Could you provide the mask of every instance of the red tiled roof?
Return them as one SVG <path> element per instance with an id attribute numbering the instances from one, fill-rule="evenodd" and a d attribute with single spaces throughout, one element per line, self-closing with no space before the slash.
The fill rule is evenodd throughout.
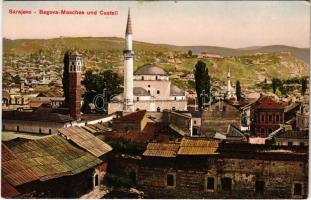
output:
<path id="1" fill-rule="evenodd" d="M 259 108 L 269 108 L 280 109 L 284 109 L 286 105 L 286 103 L 284 102 L 279 102 L 272 97 L 266 96 L 262 96 L 264 97 L 260 97 L 253 105 L 253 106 Z"/>
<path id="2" fill-rule="evenodd" d="M 176 157 L 179 147 L 180 144 L 178 143 L 148 143 L 146 151 L 142 154 L 145 156 L 163 157 Z"/>

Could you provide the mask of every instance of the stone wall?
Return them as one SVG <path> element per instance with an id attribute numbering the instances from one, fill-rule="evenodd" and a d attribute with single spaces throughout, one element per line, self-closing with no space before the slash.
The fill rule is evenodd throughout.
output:
<path id="1" fill-rule="evenodd" d="M 146 197 L 153 198 L 292 198 L 296 197 L 299 198 L 306 197 L 308 184 L 307 175 L 308 169 L 306 161 L 258 160 L 253 159 L 225 158 L 197 159 L 197 160 L 183 158 L 179 160 L 161 159 L 152 159 L 140 164 L 138 170 L 138 185 L 144 192 Z M 223 191 L 221 182 L 222 178 L 231 178 L 231 191 Z M 302 183 L 302 196 L 293 196 L 293 187 L 294 183 Z M 255 188 L 256 181 L 264 181 L 264 193 L 256 193 Z M 167 174 L 174 175 L 175 186 L 167 187 Z M 214 178 L 214 187 L 212 190 L 207 188 L 207 183 L 208 177 Z"/>
<path id="2" fill-rule="evenodd" d="M 71 124 L 69 123 L 56 123 L 50 122 L 30 121 L 10 120 L 3 120 L 2 123 L 2 130 L 8 131 L 21 132 L 31 133 L 42 134 L 57 134 L 58 132 L 57 130 L 63 127 L 71 126 Z"/>

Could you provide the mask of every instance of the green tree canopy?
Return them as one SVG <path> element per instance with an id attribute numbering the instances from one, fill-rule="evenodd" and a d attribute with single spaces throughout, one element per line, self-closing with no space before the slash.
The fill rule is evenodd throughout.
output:
<path id="1" fill-rule="evenodd" d="M 240 82 L 238 79 L 236 82 L 236 96 L 238 101 L 242 99 L 241 93 L 241 89 Z"/>
<path id="2" fill-rule="evenodd" d="M 206 67 L 206 63 L 200 60 L 196 63 L 194 72 L 195 78 L 195 87 L 197 95 L 198 103 L 199 107 L 202 108 L 202 97 L 199 95 L 201 95 L 203 90 L 205 90 L 205 93 L 209 96 L 204 98 L 206 103 L 209 99 L 210 97 L 210 79 L 207 66 Z"/>
<path id="3" fill-rule="evenodd" d="M 94 97 L 98 94 L 103 94 L 105 88 L 107 91 L 107 100 L 109 103 L 111 96 L 119 94 L 123 92 L 122 82 L 122 78 L 116 73 L 110 70 L 99 72 L 101 73 L 93 73 L 93 71 L 89 70 L 87 71 L 86 71 L 84 80 L 80 82 L 85 86 L 85 87 L 87 91 L 85 95 L 84 96 L 84 102 L 88 104 L 88 103 L 92 102 Z"/>

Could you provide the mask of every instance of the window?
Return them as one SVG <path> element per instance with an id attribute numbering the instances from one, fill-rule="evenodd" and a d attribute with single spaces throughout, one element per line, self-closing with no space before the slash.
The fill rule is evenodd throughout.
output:
<path id="1" fill-rule="evenodd" d="M 5 129 L 5 125 L 3 123 L 2 128 L 3 132 Z"/>
<path id="2" fill-rule="evenodd" d="M 214 190 L 215 188 L 215 181 L 214 177 L 208 177 L 207 180 L 207 190 Z"/>
<path id="3" fill-rule="evenodd" d="M 197 134 L 198 136 L 198 132 L 197 128 L 193 128 L 192 131 L 192 135 L 196 136 Z"/>
<path id="4" fill-rule="evenodd" d="M 157 90 L 157 94 L 160 94 L 160 92 L 161 91 Z"/>
<path id="5" fill-rule="evenodd" d="M 39 133 L 41 134 L 42 133 L 42 129 L 40 127 L 39 129 Z"/>
<path id="6" fill-rule="evenodd" d="M 139 108 L 137 108 L 136 111 L 139 111 Z"/>
<path id="7" fill-rule="evenodd" d="M 294 144 L 292 142 L 288 142 L 288 146 L 292 146 Z"/>
<path id="8" fill-rule="evenodd" d="M 150 85 L 147 86 L 150 88 Z"/>
<path id="9" fill-rule="evenodd" d="M 157 112 L 160 112 L 160 107 L 157 107 Z"/>
<path id="10" fill-rule="evenodd" d="M 269 122 L 272 122 L 272 115 L 269 115 Z"/>
<path id="11" fill-rule="evenodd" d="M 264 120 L 265 116 L 263 115 L 261 115 L 261 121 L 264 122 Z"/>
<path id="12" fill-rule="evenodd" d="M 50 130 L 49 128 L 49 134 L 53 133 L 52 132 L 51 128 Z"/>
<path id="13" fill-rule="evenodd" d="M 150 90 L 148 90 L 149 95 L 150 94 Z"/>
<path id="14" fill-rule="evenodd" d="M 295 183 L 294 186 L 294 195 L 302 195 L 302 184 L 300 183 Z"/>
<path id="15" fill-rule="evenodd" d="M 177 97 L 174 97 L 174 100 L 177 100 Z"/>
<path id="16" fill-rule="evenodd" d="M 279 115 L 276 115 L 276 122 L 279 122 Z"/>
<path id="17" fill-rule="evenodd" d="M 135 171 L 131 171 L 129 175 L 129 177 L 134 184 L 136 184 L 136 172 Z"/>
<path id="18" fill-rule="evenodd" d="M 196 124 L 196 120 L 194 120 L 193 123 Z"/>
<path id="19" fill-rule="evenodd" d="M 224 177 L 226 178 L 222 178 L 221 181 L 221 185 L 222 191 L 227 192 L 231 191 L 232 183 L 232 182 L 231 178 Z"/>
<path id="20" fill-rule="evenodd" d="M 256 181 L 255 184 L 255 192 L 258 194 L 263 194 L 264 192 L 265 182 L 263 181 Z"/>
<path id="21" fill-rule="evenodd" d="M 172 107 L 172 110 L 175 111 L 177 109 L 174 107 Z"/>
<path id="22" fill-rule="evenodd" d="M 97 173 L 94 177 L 94 185 L 97 186 L 99 185 L 99 179 Z"/>
<path id="23" fill-rule="evenodd" d="M 166 179 L 166 185 L 169 187 L 175 187 L 175 175 L 173 174 L 167 174 Z"/>
<path id="24" fill-rule="evenodd" d="M 21 131 L 20 130 L 18 125 L 17 128 L 17 132 Z"/>
<path id="25" fill-rule="evenodd" d="M 158 80 L 158 76 L 154 77 L 157 79 L 155 80 Z"/>
<path id="26" fill-rule="evenodd" d="M 137 97 L 137 101 L 139 101 L 139 97 Z"/>
<path id="27" fill-rule="evenodd" d="M 141 80 L 144 80 L 144 76 L 143 77 L 142 75 Z"/>

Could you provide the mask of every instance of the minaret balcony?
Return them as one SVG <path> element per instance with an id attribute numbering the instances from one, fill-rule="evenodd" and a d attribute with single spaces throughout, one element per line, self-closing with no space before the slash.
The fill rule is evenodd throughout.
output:
<path id="1" fill-rule="evenodd" d="M 123 52 L 124 58 L 132 58 L 134 55 L 134 51 L 130 50 L 124 50 Z"/>

